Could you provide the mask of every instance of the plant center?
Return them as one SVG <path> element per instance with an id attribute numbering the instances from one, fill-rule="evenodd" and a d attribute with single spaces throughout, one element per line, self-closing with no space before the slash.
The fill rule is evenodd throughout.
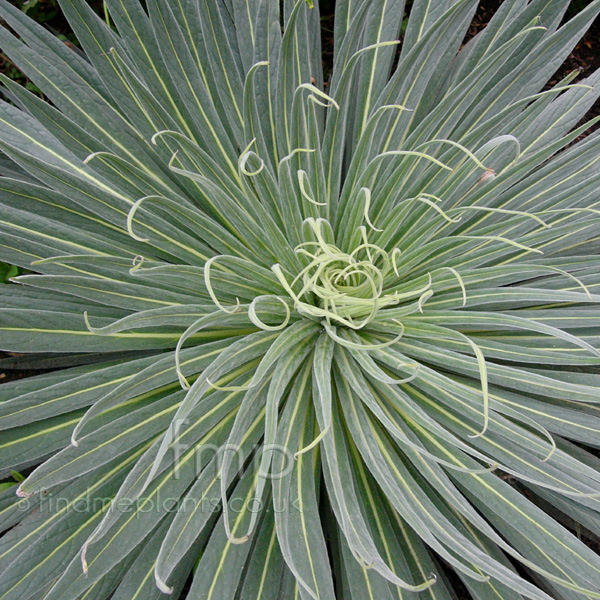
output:
<path id="1" fill-rule="evenodd" d="M 326 221 L 309 219 L 307 222 L 315 240 L 306 242 L 295 249 L 305 265 L 290 283 L 277 264 L 273 269 L 283 286 L 294 301 L 295 309 L 302 314 L 327 320 L 328 323 L 359 329 L 371 322 L 383 307 L 398 304 L 404 297 L 396 290 L 390 291 L 398 277 L 396 262 L 399 251 L 395 250 L 391 253 L 368 241 L 365 227 L 359 228 L 361 242 L 350 252 L 346 252 L 337 247 L 330 239 L 332 235 L 325 235 L 332 230 Z"/>

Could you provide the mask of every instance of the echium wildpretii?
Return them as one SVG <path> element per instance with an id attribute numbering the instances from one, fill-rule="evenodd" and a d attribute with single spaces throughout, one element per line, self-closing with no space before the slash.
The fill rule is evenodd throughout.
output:
<path id="1" fill-rule="evenodd" d="M 504 0 L 487 28 L 464 44 L 478 0 L 414 0 L 406 17 L 403 0 L 336 0 L 332 76 L 324 78 L 320 34 L 329 35 L 317 0 L 106 0 L 107 23 L 83 0 L 59 0 L 86 55 L 74 52 L 7 1 L 0 0 L 0 45 L 52 103 L 3 78 L 13 103 L 0 102 L 0 163 L 9 176 L 0 178 L 0 260 L 27 269 L 14 286 L 0 286 L 0 349 L 17 353 L 0 366 L 61 367 L 58 371 L 0 386 L 0 477 L 16 473 L 0 495 L 0 522 L 8 531 L 0 542 L 0 600 L 43 597 L 47 600 L 159 598 L 159 591 L 194 600 L 340 600 L 449 599 L 463 594 L 459 577 L 474 600 L 600 599 L 600 557 L 569 530 L 574 521 L 600 536 L 600 468 L 593 452 L 600 440 L 599 310 L 600 134 L 579 123 L 600 94 L 600 72 L 574 84 L 575 73 L 545 87 L 600 8 L 598 0 L 562 25 L 568 0 Z"/>
<path id="2" fill-rule="evenodd" d="M 469 349 L 477 368 L 480 421 L 466 437 L 471 440 L 485 436 L 490 424 L 490 398 L 487 361 L 480 346 L 472 337 L 455 328 L 430 323 L 425 307 L 437 291 L 450 296 L 450 309 L 468 309 L 468 289 L 461 272 L 461 260 L 493 244 L 525 255 L 544 253 L 505 234 L 504 218 L 517 227 L 524 221 L 532 231 L 552 229 L 544 214 L 500 206 L 462 205 L 459 200 L 449 207 L 442 197 L 423 190 L 413 196 L 396 198 L 389 213 L 390 201 L 385 195 L 374 198 L 372 190 L 385 172 L 386 161 L 401 167 L 409 160 L 408 177 L 420 162 L 468 181 L 463 198 L 478 192 L 497 177 L 496 171 L 466 147 L 453 140 L 438 138 L 418 144 L 413 150 L 387 150 L 374 156 L 360 174 L 350 170 L 339 200 L 334 203 L 307 174 L 318 148 L 297 148 L 279 161 L 276 180 L 271 177 L 253 139 L 239 156 L 236 177 L 243 191 L 237 200 L 241 207 L 236 223 L 241 226 L 246 211 L 257 201 L 255 220 L 265 230 L 253 232 L 262 252 L 250 251 L 222 254 L 208 257 L 202 270 L 205 290 L 217 310 L 193 322 L 178 340 L 174 355 L 178 380 L 188 393 L 161 442 L 152 465 L 136 494 L 142 494 L 155 478 L 182 425 L 204 397 L 212 392 L 245 394 L 226 446 L 219 472 L 223 505 L 223 523 L 229 542 L 239 545 L 248 542 L 259 523 L 257 512 L 251 512 L 245 533 L 237 532 L 226 501 L 234 458 L 248 433 L 247 403 L 254 402 L 280 368 L 283 372 L 275 394 L 267 393 L 262 451 L 256 466 L 257 480 L 248 505 L 261 502 L 276 462 L 279 403 L 302 360 L 313 354 L 313 368 L 327 378 L 336 363 L 350 389 L 361 390 L 361 375 L 353 379 L 349 358 L 374 385 L 405 386 L 418 379 L 426 363 L 413 358 L 404 338 L 407 323 L 411 339 L 429 339 Z M 239 362 L 230 361 L 227 352 L 201 374 L 194 374 L 193 386 L 183 373 L 180 355 L 185 344 L 205 328 L 254 325 L 259 346 L 265 343 L 260 331 L 267 333 L 268 349 L 263 357 L 248 362 L 245 342 L 231 346 Z M 392 438 L 423 458 L 449 470 L 478 476 L 506 466 L 435 426 L 434 431 L 482 463 L 469 468 L 448 461 L 395 430 L 393 420 L 367 387 L 362 389 L 366 406 L 390 430 Z M 293 453 L 296 460 L 333 436 L 332 390 L 314 398 L 319 430 Z M 164 130 L 154 135 L 151 141 L 176 140 L 180 146 L 171 156 L 169 169 L 193 181 L 211 185 L 202 171 L 183 168 L 181 150 L 197 150 L 193 141 L 177 132 Z M 397 578 L 372 549 L 353 548 L 357 560 L 406 590 L 423 591 L 438 581 L 435 575 L 416 585 Z M 132 204 L 127 219 L 128 234 L 137 241 L 150 242 L 135 233 L 134 223 L 142 223 L 137 211 L 151 204 L 182 212 L 170 198 L 150 194 Z M 513 319 L 510 326 L 525 331 L 541 331 L 598 356 L 598 351 L 583 339 L 539 324 Z M 294 93 L 305 103 L 339 112 L 340 104 L 311 84 L 301 84 Z M 594 300 L 588 287 L 577 277 L 559 267 L 545 263 L 526 266 L 535 278 L 551 273 L 570 278 L 589 300 Z M 504 135 L 483 144 L 488 153 L 505 145 L 514 149 L 507 168 L 520 162 L 521 145 L 515 136 Z M 552 435 L 539 424 L 523 418 L 543 439 L 542 461 L 549 461 L 558 449 Z M 84 314 L 89 331 L 107 336 L 140 324 L 139 316 L 128 317 L 102 329 L 93 328 Z M 480 215 L 482 223 L 490 216 L 501 216 L 490 228 L 463 227 L 463 217 Z M 411 111 L 400 105 L 383 105 L 367 124 L 374 128 L 386 113 Z M 71 441 L 76 446 L 81 429 L 104 407 L 102 403 L 88 412 L 75 428 Z M 453 167 L 426 151 L 430 147 L 454 149 Z M 87 573 L 87 548 L 108 530 L 104 524 L 86 542 L 81 556 Z M 256 181 L 261 176 L 279 188 L 270 189 L 270 198 L 262 197 Z M 136 256 L 130 274 L 143 275 L 144 256 Z M 156 571 L 157 586 L 166 593 L 172 590 Z M 227 200 L 212 205 L 217 210 L 231 211 Z M 406 406 L 399 414 L 410 422 L 415 417 Z M 347 535 L 349 524 L 342 513 L 338 516 Z M 246 303 L 232 290 L 245 289 Z M 591 206 L 573 211 L 597 214 Z M 445 247 L 445 259 L 437 260 L 439 249 Z M 285 213 L 297 204 L 294 219 Z M 254 373 L 240 385 L 240 375 Z M 295 572 L 301 586 L 311 587 Z M 342 359 L 341 348 L 350 353 Z"/>

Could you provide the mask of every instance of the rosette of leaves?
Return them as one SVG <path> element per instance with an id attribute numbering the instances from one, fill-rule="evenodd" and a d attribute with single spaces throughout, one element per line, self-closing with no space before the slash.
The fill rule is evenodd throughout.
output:
<path id="1" fill-rule="evenodd" d="M 599 323 L 600 133 L 581 137 L 592 123 L 579 124 L 600 93 L 600 73 L 575 83 L 576 73 L 546 85 L 600 10 L 598 0 L 561 26 L 568 1 L 505 0 L 485 29 L 462 45 L 478 3 L 474 0 L 414 1 L 399 44 L 405 6 L 402 0 L 337 0 L 335 17 L 333 73 L 324 84 L 318 2 L 247 0 L 107 0 L 108 24 L 82 0 L 60 0 L 85 53 L 76 52 L 2 0 L 1 47 L 50 102 L 3 78 L 7 99 L 0 106 L 0 148 L 5 155 L 0 190 L 0 259 L 29 271 L 1 289 L 0 347 L 19 355 L 3 365 L 55 370 L 0 387 L 0 462 L 7 479 L 13 469 L 27 478 L 1 491 L 0 599 L 86 600 L 179 597 L 209 600 L 456 598 L 519 600 L 600 598 L 600 558 L 586 542 L 600 533 L 600 464 L 593 450 L 600 445 L 598 350 Z"/>

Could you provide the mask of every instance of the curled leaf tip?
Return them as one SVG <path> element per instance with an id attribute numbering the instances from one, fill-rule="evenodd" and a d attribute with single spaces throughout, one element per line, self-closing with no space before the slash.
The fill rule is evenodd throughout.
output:
<path id="1" fill-rule="evenodd" d="M 262 172 L 265 167 L 265 163 L 260 157 L 257 153 L 251 150 L 252 146 L 256 143 L 256 138 L 253 138 L 245 149 L 240 156 L 238 160 L 238 166 L 240 173 L 250 178 L 254 177 L 258 175 Z M 259 161 L 260 165 L 257 169 L 253 171 L 246 168 L 247 162 L 253 155 Z"/>
<path id="2" fill-rule="evenodd" d="M 291 310 L 286 301 L 282 298 L 278 296 L 274 296 L 274 298 L 281 302 L 287 312 L 282 323 L 274 326 L 268 325 L 259 318 L 257 314 L 257 306 L 258 302 L 269 297 L 270 296 L 259 296 L 253 300 L 248 309 L 248 317 L 253 324 L 260 329 L 274 331 L 282 330 L 287 326 L 291 318 Z"/>
<path id="3" fill-rule="evenodd" d="M 162 135 L 167 132 L 163 130 L 163 131 L 156 132 L 156 133 L 152 135 L 151 139 L 151 143 L 154 145 L 157 145 L 157 142 L 158 138 L 162 136 Z"/>
<path id="4" fill-rule="evenodd" d="M 181 372 L 182 371 L 177 371 L 177 374 L 180 385 L 184 390 L 188 390 L 191 388 L 190 384 L 186 378 Z"/>
<path id="5" fill-rule="evenodd" d="M 360 190 L 364 195 L 365 199 L 364 214 L 364 219 L 365 221 L 371 229 L 377 232 L 381 232 L 384 230 L 375 227 L 370 218 L 369 214 L 371 202 L 371 189 L 364 187 Z"/>
<path id="6" fill-rule="evenodd" d="M 88 543 L 86 542 L 83 546 L 81 550 L 81 562 L 83 574 L 87 577 L 88 573 L 88 564 L 86 558 Z"/>
<path id="7" fill-rule="evenodd" d="M 241 545 L 249 541 L 251 535 L 247 534 L 241 537 L 236 537 L 232 535 L 228 535 L 228 540 L 231 544 L 236 545 Z"/>
<path id="8" fill-rule="evenodd" d="M 132 266 L 129 270 L 129 274 L 133 274 L 140 269 L 145 261 L 145 260 L 144 256 L 140 255 L 136 255 L 138 256 L 135 256 L 132 262 Z"/>
<path id="9" fill-rule="evenodd" d="M 552 458 L 555 453 L 557 449 L 556 441 L 554 439 L 551 434 L 548 434 L 548 436 L 552 446 L 551 449 L 547 455 L 543 460 L 542 458 L 542 462 L 546 463 L 547 462 Z"/>
<path id="10" fill-rule="evenodd" d="M 84 321 L 85 325 L 89 332 L 94 333 L 94 329 L 91 325 L 89 318 L 88 311 L 84 311 L 83 316 Z"/>
<path id="11" fill-rule="evenodd" d="M 457 270 L 451 267 L 443 267 L 443 269 L 450 271 L 454 275 L 458 282 L 461 289 L 462 295 L 462 307 L 464 308 L 467 303 L 467 296 L 466 289 L 463 278 Z"/>
<path id="12" fill-rule="evenodd" d="M 463 145 L 455 141 L 447 139 L 440 139 L 427 140 L 419 146 L 418 146 L 417 150 L 431 144 L 446 144 L 451 146 L 459 150 L 465 154 L 475 165 L 475 166 L 488 172 L 494 172 L 494 170 L 485 166 L 476 156 L 475 154 Z"/>
<path id="13" fill-rule="evenodd" d="M 23 491 L 22 486 L 19 486 L 16 491 L 16 495 L 21 498 L 28 498 L 33 494 Z"/>
<path id="14" fill-rule="evenodd" d="M 475 439 L 483 437 L 487 431 L 488 427 L 486 424 L 483 429 L 479 433 L 475 434 L 471 434 L 467 436 L 471 439 Z"/>
<path id="15" fill-rule="evenodd" d="M 418 309 L 421 314 L 423 314 L 423 310 L 425 303 L 433 296 L 433 292 L 432 290 L 428 290 L 422 294 L 419 298 L 417 304 Z"/>
<path id="16" fill-rule="evenodd" d="M 144 197 L 139 199 L 132 205 L 128 214 L 126 224 L 128 233 L 134 240 L 145 243 L 151 240 L 148 238 L 143 238 L 137 235 L 133 230 L 133 223 L 135 215 L 137 211 L 141 205 L 148 197 Z"/>
<path id="17" fill-rule="evenodd" d="M 155 570 L 154 575 L 155 583 L 157 587 L 163 594 L 170 595 L 174 592 L 174 588 L 167 585 L 158 575 Z"/>
<path id="18" fill-rule="evenodd" d="M 234 392 L 245 391 L 249 389 L 249 385 L 239 386 L 221 386 L 213 383 L 206 377 L 206 383 L 213 389 L 220 391 L 230 391 Z"/>
<path id="19" fill-rule="evenodd" d="M 294 455 L 294 459 L 298 460 L 298 457 L 310 451 L 316 447 L 322 440 L 327 434 L 330 430 L 332 425 L 331 426 L 331 422 L 309 445 L 296 452 Z"/>
<path id="20" fill-rule="evenodd" d="M 205 263 L 204 270 L 204 274 L 205 286 L 214 304 L 223 312 L 227 314 L 234 314 L 241 311 L 241 304 L 239 298 L 236 298 L 236 306 L 230 309 L 221 304 L 216 295 L 212 286 L 211 277 L 211 269 L 214 262 L 224 256 L 218 255 L 211 258 Z"/>

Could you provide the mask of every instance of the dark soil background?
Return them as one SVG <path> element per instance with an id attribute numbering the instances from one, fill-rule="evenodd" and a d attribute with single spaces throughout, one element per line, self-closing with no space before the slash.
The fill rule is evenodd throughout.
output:
<path id="1" fill-rule="evenodd" d="M 575 70 L 580 70 L 578 80 L 585 78 L 600 67 L 600 19 L 598 19 L 575 48 L 573 52 L 549 84 L 553 85 L 567 74 Z M 78 42 L 60 11 L 57 0 L 9 0 L 12 4 L 18 7 L 32 18 L 58 35 L 67 45 L 78 46 Z M 320 4 L 321 8 L 323 29 L 322 40 L 326 79 L 330 72 L 333 59 L 333 32 L 335 0 L 321 0 Z M 44 361 L 27 370 L 13 366 L 16 356 L 12 354 L 0 352 L 0 383 L 52 370 L 51 365 Z M 488 22 L 503 0 L 486 0 L 481 2 L 465 41 L 477 34 Z M 0 53 L 0 72 L 17 81 L 33 92 L 41 95 L 40 91 L 12 64 L 4 54 Z M 446 569 L 446 576 L 458 594 L 459 600 L 467 600 L 471 596 L 453 571 Z M 14 267 L 0 262 L 0 285 L 11 285 L 8 280 L 20 271 Z M 590 4 L 592 0 L 574 0 L 565 18 L 569 19 Z M 589 532 L 579 530 L 577 532 L 587 544 L 595 550 L 600 551 L 598 539 Z M 89 0 L 90 5 L 101 15 L 104 11 L 104 0 Z M 600 115 L 600 99 L 592 108 L 586 118 L 587 120 Z M 513 479 L 511 483 L 526 495 L 532 496 Z M 565 515 L 555 515 L 568 527 L 574 524 L 565 521 Z M 54 368 L 60 368 L 60 361 L 54 364 Z M 408 0 L 407 4 L 409 8 L 412 2 Z"/>

